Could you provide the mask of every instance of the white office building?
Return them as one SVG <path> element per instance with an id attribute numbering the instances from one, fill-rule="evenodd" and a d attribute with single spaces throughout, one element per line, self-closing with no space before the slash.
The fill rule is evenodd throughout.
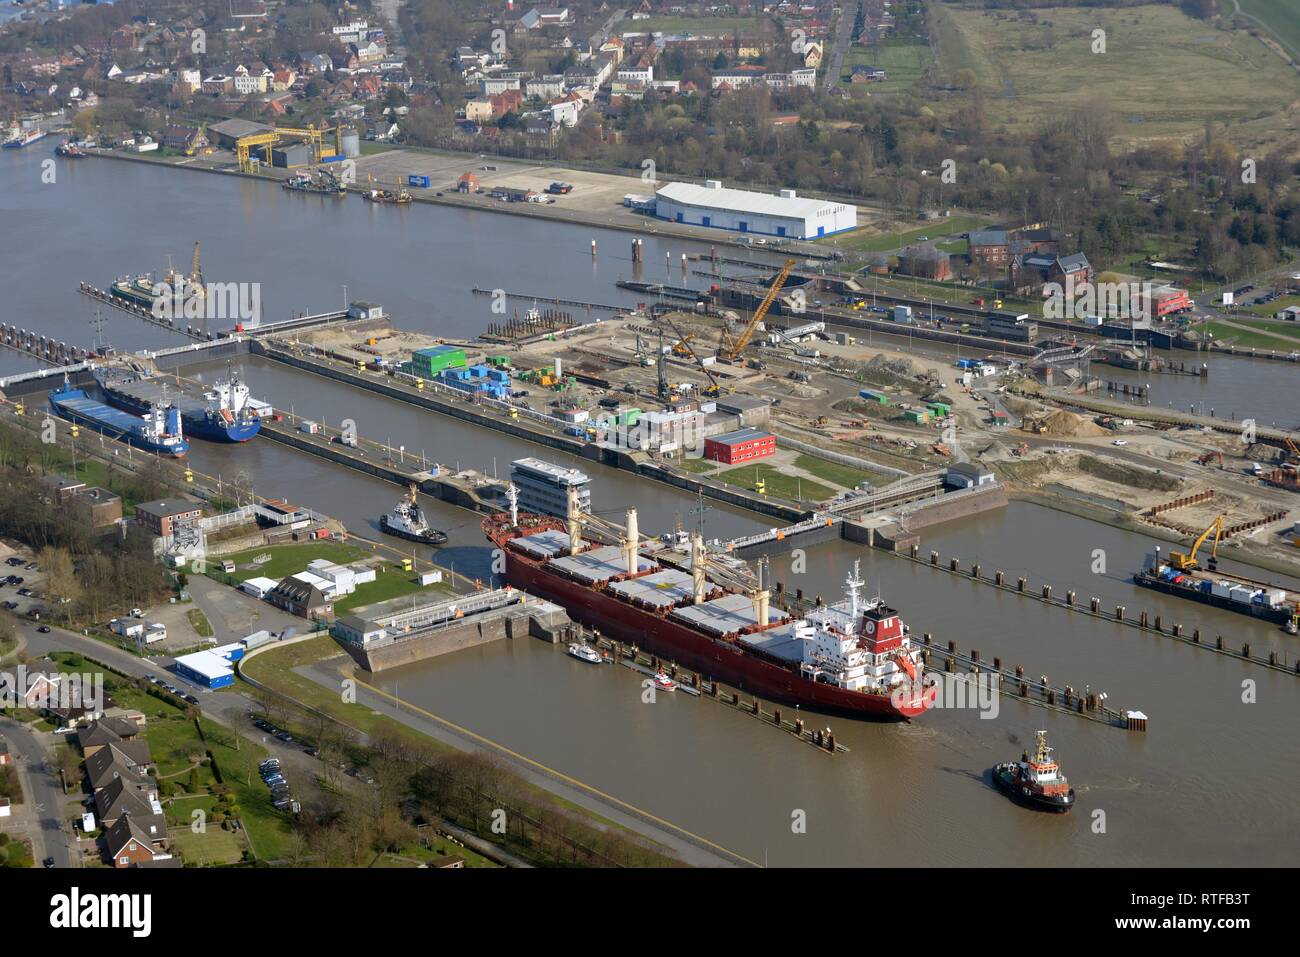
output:
<path id="1" fill-rule="evenodd" d="M 810 239 L 856 228 L 856 207 L 847 204 L 798 197 L 793 189 L 782 190 L 776 195 L 723 187 L 719 181 L 708 181 L 705 185 L 670 183 L 657 190 L 655 215 L 659 218 L 683 224 L 726 229 L 744 233 L 795 239 Z"/>
<path id="2" fill-rule="evenodd" d="M 554 515 L 562 517 L 567 514 L 568 489 L 573 486 L 577 489 L 579 506 L 583 512 L 590 510 L 590 477 L 577 469 L 563 467 L 532 457 L 512 461 L 511 472 L 511 481 L 518 491 L 518 504 L 521 511 Z"/>

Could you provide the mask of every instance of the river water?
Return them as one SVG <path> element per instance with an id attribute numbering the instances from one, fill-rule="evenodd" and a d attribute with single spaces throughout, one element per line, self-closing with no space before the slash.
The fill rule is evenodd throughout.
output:
<path id="1" fill-rule="evenodd" d="M 1151 717 L 1148 734 L 1133 734 L 1007 700 L 990 719 L 969 710 L 940 710 L 911 725 L 877 725 L 818 717 L 851 752 L 831 757 L 717 703 L 669 693 L 643 704 L 639 677 L 621 668 L 592 668 L 534 641 L 501 642 L 384 674 L 378 682 L 402 697 L 761 863 L 775 865 L 1294 864 L 1298 853 L 1294 729 L 1300 716 L 1298 679 L 1113 624 L 1100 623 L 871 550 L 839 542 L 808 550 L 797 570 L 788 555 L 772 562 L 775 579 L 835 601 L 855 559 L 870 587 L 900 610 L 914 629 L 1066 684 L 1105 691 L 1113 707 L 1140 709 Z M 90 344 L 92 305 L 75 291 L 79 278 L 103 286 L 122 273 L 163 269 L 168 252 L 181 264 L 198 238 L 208 279 L 261 282 L 266 317 L 333 308 L 347 295 L 381 302 L 403 327 L 470 336 L 492 320 L 474 285 L 609 302 L 629 302 L 611 283 L 631 272 L 627 235 L 495 214 L 428 208 L 397 210 L 288 194 L 270 185 L 101 160 L 59 164 L 56 184 L 39 183 L 40 153 L 8 151 L 0 159 L 0 257 L 10 278 L 5 319 L 73 343 Z M 1136 589 L 1127 578 L 1150 544 L 1142 536 L 1018 502 L 1003 510 L 924 533 L 923 547 L 1032 581 L 1142 610 L 1296 658 L 1298 641 L 1253 620 Z M 504 472 L 510 459 L 530 454 L 579 465 L 593 476 L 593 506 L 615 518 L 634 501 L 647 534 L 696 522 L 696 499 L 675 490 L 253 358 L 238 364 L 257 396 L 331 424 L 352 417 L 363 435 L 445 463 Z M 264 439 L 238 447 L 193 443 L 195 468 L 318 508 L 366 535 L 400 493 L 393 485 L 330 466 Z M 988 787 L 987 768 L 1017 756 L 1044 727 L 1079 795 L 1075 813 L 1062 818 L 1024 812 Z M 1243 415 L 1281 403 L 1293 366 L 1222 358 L 1207 381 L 1162 379 Z M 486 575 L 489 558 L 474 515 L 431 501 L 432 519 L 452 534 L 439 559 L 464 574 Z M 167 333 L 108 309 L 104 336 L 121 350 L 169 344 Z M 754 516 L 713 503 L 705 515 L 707 535 L 726 538 L 765 526 Z M 647 262 L 708 247 L 646 237 Z M 29 358 L 0 353 L 0 374 L 35 367 Z M 1098 548 L 1106 558 L 1105 572 L 1092 573 Z M 225 370 L 216 365 L 195 370 L 205 378 Z"/>

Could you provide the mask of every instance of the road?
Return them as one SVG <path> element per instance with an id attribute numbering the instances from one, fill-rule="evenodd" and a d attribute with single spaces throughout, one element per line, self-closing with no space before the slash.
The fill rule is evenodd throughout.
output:
<path id="1" fill-rule="evenodd" d="M 49 747 L 41 738 L 41 734 L 16 721 L 4 718 L 0 722 L 0 729 L 9 745 L 26 800 L 22 807 L 14 809 L 14 816 L 29 814 L 34 816 L 36 827 L 26 829 L 33 846 L 33 856 L 37 864 L 47 858 L 53 858 L 56 867 L 63 868 L 80 865 L 79 855 L 72 850 L 73 838 L 65 827 L 63 806 L 70 799 L 63 794 L 57 778 L 57 769 L 53 764 Z"/>
<path id="2" fill-rule="evenodd" d="M 673 850 L 687 863 L 702 866 L 728 866 L 737 862 L 724 851 L 711 849 L 706 842 L 691 835 L 685 836 L 669 823 L 655 820 L 622 806 L 616 799 L 595 795 L 576 782 L 565 780 L 516 754 L 511 760 L 525 777 L 558 796 L 601 815 Z M 162 656 L 145 660 L 95 639 L 57 629 L 43 635 L 27 622 L 16 622 L 16 629 L 27 643 L 29 655 L 37 656 L 56 651 L 75 651 L 99 661 L 123 673 L 142 678 L 148 674 L 159 674 L 171 665 L 172 659 Z M 240 684 L 235 689 L 216 693 L 190 686 L 182 688 L 197 694 L 204 716 L 247 736 L 260 736 L 248 719 L 249 711 L 260 710 Z M 401 720 L 434 737 L 468 750 L 483 747 L 470 733 L 455 733 L 431 720 L 420 718 L 393 706 L 361 685 L 360 689 L 374 709 Z M 295 744 L 285 744 L 268 735 L 261 735 L 259 742 L 284 763 L 287 777 L 307 780 L 319 772 L 316 761 Z M 173 675 L 172 679 L 179 687 L 187 684 Z"/>
<path id="3" fill-rule="evenodd" d="M 835 36 L 825 59 L 826 70 L 823 82 L 824 91 L 829 93 L 839 87 L 844 59 L 851 44 L 853 28 L 860 4 L 855 2 L 847 2 L 842 5 Z"/>

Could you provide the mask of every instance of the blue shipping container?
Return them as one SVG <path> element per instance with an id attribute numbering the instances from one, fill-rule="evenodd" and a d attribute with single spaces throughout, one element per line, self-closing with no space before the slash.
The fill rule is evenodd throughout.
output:
<path id="1" fill-rule="evenodd" d="M 408 185 L 415 187 L 428 188 L 430 185 L 430 177 L 426 175 L 412 174 L 408 174 Z"/>

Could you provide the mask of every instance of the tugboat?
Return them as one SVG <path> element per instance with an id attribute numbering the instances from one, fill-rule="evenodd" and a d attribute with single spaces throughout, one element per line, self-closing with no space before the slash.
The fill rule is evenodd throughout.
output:
<path id="1" fill-rule="evenodd" d="M 571 656 L 588 663 L 601 664 L 604 660 L 600 652 L 588 645 L 582 642 L 573 642 L 568 645 L 567 653 Z"/>
<path id="2" fill-rule="evenodd" d="M 429 527 L 418 504 L 416 495 L 417 491 L 416 486 L 412 483 L 408 497 L 404 498 L 388 513 L 381 516 L 380 523 L 383 532 L 408 540 L 432 546 L 437 546 L 447 543 L 448 537 L 445 532 Z"/>
<path id="3" fill-rule="evenodd" d="M 1046 744 L 1046 731 L 1036 731 L 1036 750 L 1033 759 L 1026 750 L 1020 761 L 1000 764 L 993 769 L 993 783 L 1017 802 L 1034 809 L 1062 813 L 1070 811 L 1075 799 L 1075 793 L 1051 756 L 1052 749 Z"/>

